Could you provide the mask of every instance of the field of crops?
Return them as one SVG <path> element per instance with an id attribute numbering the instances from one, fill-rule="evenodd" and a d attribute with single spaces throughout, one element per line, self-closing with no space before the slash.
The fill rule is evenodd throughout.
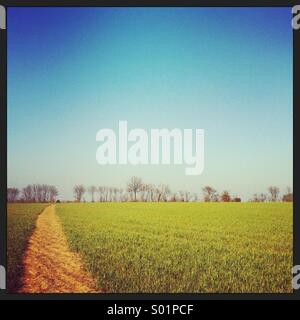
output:
<path id="1" fill-rule="evenodd" d="M 292 244 L 292 204 L 286 203 L 113 203 L 77 204 L 56 204 L 56 211 L 62 223 L 71 248 L 81 254 L 88 268 L 97 280 L 99 288 L 106 292 L 261 292 L 291 292 Z"/>
<path id="2" fill-rule="evenodd" d="M 7 213 L 7 260 L 8 267 L 7 278 L 7 288 L 11 291 L 15 291 L 20 285 L 20 280 L 23 269 L 22 262 L 23 255 L 27 246 L 27 242 L 34 229 L 36 220 L 39 213 L 45 208 L 46 204 L 8 204 Z"/>

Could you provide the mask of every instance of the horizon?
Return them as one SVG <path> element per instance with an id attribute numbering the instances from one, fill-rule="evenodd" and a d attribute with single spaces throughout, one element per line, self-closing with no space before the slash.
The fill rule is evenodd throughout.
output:
<path id="1" fill-rule="evenodd" d="M 78 184 L 73 186 L 72 190 L 73 194 L 73 198 L 62 198 L 57 187 L 58 194 L 53 200 L 35 201 L 33 197 L 30 201 L 24 199 L 22 190 L 29 186 L 34 187 L 42 186 L 54 187 L 47 184 L 28 184 L 20 188 L 17 188 L 19 192 L 15 200 L 7 202 L 11 203 L 22 202 L 34 203 L 35 202 L 41 203 L 48 202 L 55 202 L 58 200 L 62 202 L 101 202 L 105 203 L 112 202 L 159 202 L 159 200 L 149 200 L 148 195 L 145 201 L 143 193 L 147 193 L 151 189 L 156 196 L 157 196 L 156 190 L 167 188 L 170 190 L 166 195 L 166 199 L 160 202 L 240 202 L 236 199 L 240 199 L 243 202 L 273 202 L 269 188 L 278 188 L 275 202 L 293 202 L 292 198 L 288 200 L 283 200 L 283 196 L 293 194 L 293 188 L 289 186 L 282 190 L 276 186 L 271 185 L 265 190 L 261 190 L 254 193 L 248 199 L 244 199 L 236 192 L 231 192 L 227 190 L 216 190 L 212 185 L 201 186 L 198 192 L 192 193 L 186 190 L 174 190 L 167 184 L 150 184 L 143 180 L 142 178 L 133 176 L 124 186 L 111 186 L 107 185 L 103 186 Z M 133 192 L 128 190 L 130 182 L 132 178 L 141 179 L 142 186 L 147 188 L 137 191 L 137 199 L 133 200 Z M 217 198 L 205 201 L 205 193 L 204 189 L 208 187 L 212 188 L 213 194 Z M 74 188 L 82 185 L 84 189 L 82 197 L 80 201 L 77 200 L 75 195 Z M 223 193 L 228 193 L 231 198 L 227 201 L 222 201 L 221 197 Z M 89 190 L 91 188 L 95 188 L 94 190 L 93 197 Z M 103 197 L 105 194 L 109 197 L 106 201 Z M 14 186 L 11 186 L 6 189 L 14 189 Z M 117 196 L 112 194 L 115 189 Z M 175 200 L 172 198 L 175 196 Z M 263 200 L 261 198 L 265 196 Z"/>

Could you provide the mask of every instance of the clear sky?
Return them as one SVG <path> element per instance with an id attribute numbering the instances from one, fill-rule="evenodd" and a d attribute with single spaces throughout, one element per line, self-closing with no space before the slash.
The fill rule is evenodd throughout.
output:
<path id="1" fill-rule="evenodd" d="M 283 189 L 292 185 L 292 138 L 292 49 L 291 8 L 70 8 L 8 8 L 8 185 L 22 187 L 29 183 L 45 183 L 57 185 L 61 198 L 72 198 L 72 187 L 76 184 L 125 187 L 129 177 L 135 174 L 151 184 L 167 183 L 173 191 L 184 190 L 200 193 L 203 186 L 210 185 L 220 191 L 226 189 L 247 199 L 254 193 L 266 191 L 268 185 L 276 185 Z M 205 167 L 201 176 L 185 176 L 184 166 L 150 165 L 133 166 L 129 165 L 100 166 L 96 161 L 96 151 L 99 144 L 95 139 L 97 131 L 102 128 L 117 128 L 118 120 L 127 120 L 130 128 L 200 128 L 205 130 Z"/>

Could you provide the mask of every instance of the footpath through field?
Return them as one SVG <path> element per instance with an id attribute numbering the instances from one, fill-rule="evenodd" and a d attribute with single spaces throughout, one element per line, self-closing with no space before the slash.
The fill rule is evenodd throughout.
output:
<path id="1" fill-rule="evenodd" d="M 22 281 L 23 285 L 19 292 L 24 293 L 63 293 L 67 292 L 71 293 L 76 292 L 76 293 L 97 292 L 95 289 L 95 283 L 91 275 L 84 269 L 82 261 L 77 253 L 71 252 L 68 246 L 66 237 L 63 231 L 62 226 L 55 212 L 55 206 L 51 205 L 46 208 L 39 216 L 36 222 L 36 228 L 29 241 L 29 244 L 23 262 L 25 270 Z"/>

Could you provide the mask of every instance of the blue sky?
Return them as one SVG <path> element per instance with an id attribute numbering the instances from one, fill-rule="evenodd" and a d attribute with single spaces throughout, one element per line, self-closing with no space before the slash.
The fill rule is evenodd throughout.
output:
<path id="1" fill-rule="evenodd" d="M 73 184 L 125 186 L 130 176 L 136 175 L 151 183 L 168 183 L 173 191 L 185 189 L 200 194 L 202 186 L 211 185 L 219 191 L 226 189 L 246 199 L 256 192 L 264 192 L 269 185 L 278 185 L 282 190 L 292 185 L 292 78 L 292 36 L 290 8 L 48 8 L 8 8 L 8 185 L 22 187 L 29 183 L 48 183 L 57 185 L 62 198 L 72 198 Z M 200 128 L 205 130 L 205 168 L 201 176 L 184 176 L 184 166 L 151 165 L 147 166 L 99 166 L 95 156 L 99 143 L 94 138 L 100 128 L 117 128 L 118 120 L 127 120 L 130 128 Z"/>

